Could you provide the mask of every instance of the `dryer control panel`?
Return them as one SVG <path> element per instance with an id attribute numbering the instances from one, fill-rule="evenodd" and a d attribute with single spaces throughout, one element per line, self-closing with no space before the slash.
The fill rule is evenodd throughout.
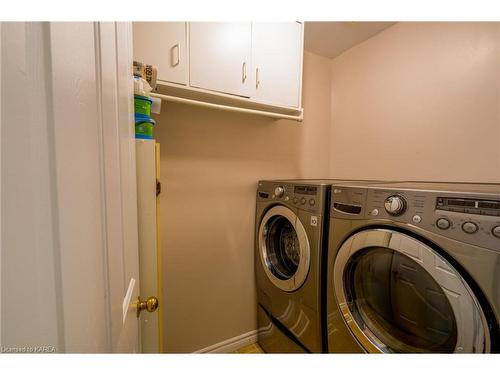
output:
<path id="1" fill-rule="evenodd" d="M 500 185 L 492 187 L 492 192 L 465 192 L 460 189 L 454 190 L 452 184 L 449 189 L 438 190 L 419 188 L 404 188 L 392 187 L 388 186 L 354 187 L 332 187 L 332 194 L 331 217 L 354 220 L 359 219 L 365 219 L 406 224 L 424 229 L 458 241 L 494 250 L 500 251 Z"/>
<path id="2" fill-rule="evenodd" d="M 260 181 L 257 191 L 257 201 L 276 201 L 303 210 L 320 215 L 323 213 L 325 201 L 326 201 L 326 192 L 329 187 L 325 186 L 309 184 L 300 184 L 276 181 Z"/>

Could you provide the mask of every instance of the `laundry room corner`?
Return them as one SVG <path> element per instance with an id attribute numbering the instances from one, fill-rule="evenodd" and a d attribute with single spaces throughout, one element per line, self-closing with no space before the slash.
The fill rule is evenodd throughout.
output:
<path id="1" fill-rule="evenodd" d="M 175 353 L 201 351 L 242 336 L 249 342 L 256 340 L 257 318 L 254 259 L 255 191 L 257 181 L 266 178 L 315 178 L 326 175 L 329 169 L 330 83 L 331 59 L 305 51 L 303 73 L 303 94 L 304 120 L 300 122 L 285 120 L 273 120 L 265 117 L 221 111 L 168 102 L 163 104 L 161 114 L 156 116 L 155 138 L 161 145 L 161 219 L 162 247 L 161 251 L 164 294 L 161 299 L 164 303 L 163 308 L 165 351 Z"/>
<path id="2" fill-rule="evenodd" d="M 303 11 L 290 4 L 216 5 L 212 2 L 163 4 L 111 3 L 110 14 L 100 15 L 104 4 L 87 2 L 78 9 L 71 3 L 72 16 L 53 17 L 47 2 L 22 7 L 19 16 L 0 18 L 0 366 L 30 373 L 40 372 L 45 362 L 52 374 L 96 364 L 96 368 L 133 374 L 146 371 L 202 373 L 216 369 L 218 375 L 260 372 L 368 372 L 372 375 L 425 374 L 444 367 L 458 375 L 500 368 L 500 9 L 493 11 L 478 3 L 411 7 L 406 4 L 350 4 L 320 6 L 302 1 Z M 44 354 L 38 362 L 29 354 Z M 86 354 L 80 366 L 76 354 Z"/>

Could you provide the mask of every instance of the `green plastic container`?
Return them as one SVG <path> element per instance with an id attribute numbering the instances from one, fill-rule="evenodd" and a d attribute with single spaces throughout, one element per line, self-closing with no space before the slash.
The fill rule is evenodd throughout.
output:
<path id="1" fill-rule="evenodd" d="M 136 138 L 149 139 L 153 139 L 153 128 L 155 124 L 154 120 L 150 119 L 150 120 L 138 122 L 135 123 L 135 128 Z"/>
<path id="2" fill-rule="evenodd" d="M 135 109 L 135 113 L 138 114 L 148 116 L 152 115 L 151 114 L 151 110 L 152 100 L 147 97 L 143 96 L 135 95 L 134 97 Z"/>

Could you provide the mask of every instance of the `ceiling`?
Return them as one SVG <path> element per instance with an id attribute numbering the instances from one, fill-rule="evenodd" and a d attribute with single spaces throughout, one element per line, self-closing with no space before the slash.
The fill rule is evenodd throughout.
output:
<path id="1" fill-rule="evenodd" d="M 327 57 L 333 58 L 357 44 L 361 43 L 385 29 L 395 24 L 395 22 L 305 22 L 305 50 Z"/>

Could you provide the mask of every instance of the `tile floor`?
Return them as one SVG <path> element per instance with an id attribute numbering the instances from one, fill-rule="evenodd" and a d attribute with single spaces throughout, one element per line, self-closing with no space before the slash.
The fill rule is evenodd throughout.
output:
<path id="1" fill-rule="evenodd" d="M 233 353 L 242 354 L 264 354 L 264 352 L 257 342 L 253 344 L 240 348 Z"/>

